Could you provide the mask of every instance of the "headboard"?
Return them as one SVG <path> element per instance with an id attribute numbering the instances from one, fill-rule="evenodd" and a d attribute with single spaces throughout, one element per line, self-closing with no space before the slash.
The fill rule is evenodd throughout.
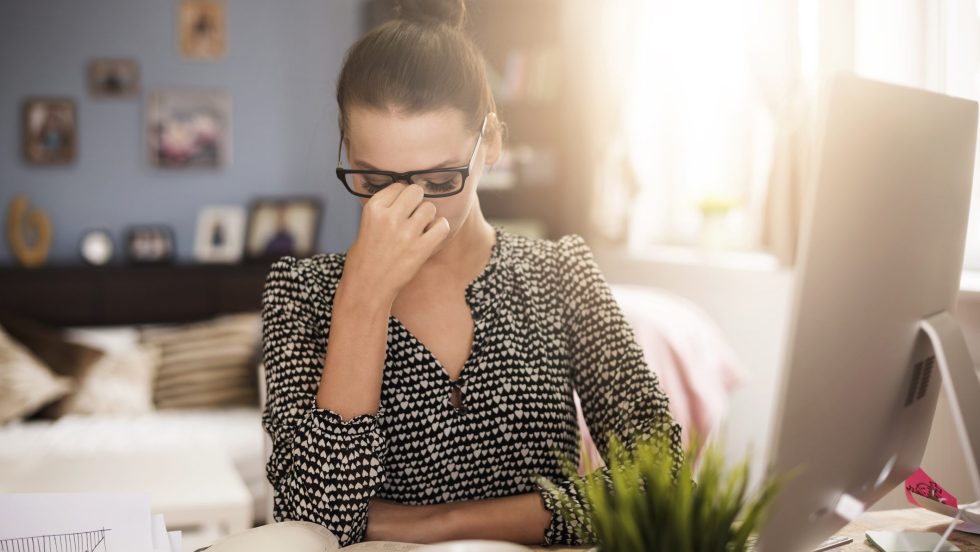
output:
<path id="1" fill-rule="evenodd" d="M 269 263 L 236 265 L 209 265 L 117 266 L 95 267 L 82 266 L 44 267 L 35 269 L 15 268 L 0 268 L 0 311 L 35 320 L 53 326 L 92 326 L 195 321 L 223 314 L 260 310 L 261 295 Z"/>

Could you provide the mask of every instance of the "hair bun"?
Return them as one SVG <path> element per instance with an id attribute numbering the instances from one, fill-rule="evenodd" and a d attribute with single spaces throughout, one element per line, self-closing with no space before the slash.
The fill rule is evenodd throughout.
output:
<path id="1" fill-rule="evenodd" d="M 462 27 L 465 11 L 464 0 L 398 0 L 398 14 L 401 19 L 418 23 L 431 25 L 440 24 L 446 24 L 457 29 Z"/>

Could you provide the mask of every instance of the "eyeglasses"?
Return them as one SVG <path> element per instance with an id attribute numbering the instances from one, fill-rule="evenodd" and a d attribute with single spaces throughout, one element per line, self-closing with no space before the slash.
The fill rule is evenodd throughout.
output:
<path id="1" fill-rule="evenodd" d="M 469 174 L 471 166 L 481 145 L 489 113 L 483 121 L 479 135 L 467 165 L 462 167 L 418 170 L 403 173 L 375 170 L 346 169 L 342 167 L 341 156 L 344 140 L 343 132 L 340 137 L 336 174 L 347 190 L 354 195 L 369 198 L 381 190 L 397 181 L 418 184 L 423 187 L 425 197 L 435 198 L 451 196 L 460 193 Z"/>

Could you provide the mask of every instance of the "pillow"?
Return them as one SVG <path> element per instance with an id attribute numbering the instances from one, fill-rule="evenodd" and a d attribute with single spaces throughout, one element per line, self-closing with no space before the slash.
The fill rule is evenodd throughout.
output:
<path id="1" fill-rule="evenodd" d="M 63 328 L 63 336 L 67 341 L 99 349 L 104 352 L 111 353 L 121 352 L 129 349 L 140 342 L 140 332 L 137 326 L 121 325 L 123 326 L 79 326 Z"/>
<path id="2" fill-rule="evenodd" d="M 51 371 L 58 375 L 68 377 L 73 390 L 84 378 L 91 366 L 103 356 L 103 352 L 96 348 L 66 340 L 61 331 L 38 322 L 3 312 L 0 316 L 0 323 L 7 332 L 9 336 L 24 346 Z M 60 405 L 56 402 L 37 414 L 39 418 L 56 418 Z"/>
<path id="3" fill-rule="evenodd" d="M 40 360 L 57 374 L 73 378 L 81 374 L 102 356 L 102 352 L 96 348 L 66 340 L 61 331 L 38 322 L 3 312 L 0 316 L 0 323 L 11 337 L 26 347 Z"/>
<path id="4" fill-rule="evenodd" d="M 125 327 L 103 328 L 68 328 L 63 332 L 68 341 L 99 349 L 105 354 L 79 378 L 74 392 L 56 405 L 48 409 L 52 415 L 61 416 L 71 414 L 134 414 L 145 413 L 153 410 L 153 392 L 154 378 L 160 358 L 160 348 L 138 343 L 139 331 L 134 327 Z"/>
<path id="5" fill-rule="evenodd" d="M 141 342 L 159 347 L 161 355 L 154 386 L 154 400 L 157 408 L 205 408 L 223 406 L 257 404 L 257 376 L 255 368 L 258 357 L 261 334 L 261 321 L 258 311 L 244 314 L 227 315 L 204 321 L 177 325 L 159 325 L 142 328 Z"/>
<path id="6" fill-rule="evenodd" d="M 12 339 L 7 333 L 0 329 L 0 425 L 27 415 L 44 405 L 67 394 L 71 388 L 71 379 L 54 374 L 40 361 L 30 353 L 26 347 Z"/>

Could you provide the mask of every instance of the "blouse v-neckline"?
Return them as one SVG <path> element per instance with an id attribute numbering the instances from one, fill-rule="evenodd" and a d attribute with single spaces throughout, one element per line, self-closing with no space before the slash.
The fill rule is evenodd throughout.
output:
<path id="1" fill-rule="evenodd" d="M 392 326 L 397 330 L 404 332 L 408 338 L 431 362 L 435 364 L 442 379 L 455 387 L 459 388 L 465 385 L 467 376 L 472 369 L 470 367 L 480 350 L 482 346 L 484 324 L 488 310 L 484 309 L 482 294 L 477 294 L 485 285 L 487 280 L 496 270 L 501 257 L 501 241 L 503 237 L 502 228 L 493 224 L 495 239 L 491 249 L 489 260 L 480 273 L 466 286 L 464 294 L 474 323 L 473 337 L 469 352 L 458 376 L 454 381 L 447 371 L 445 366 L 425 344 L 395 315 L 389 314 L 389 332 Z"/>

